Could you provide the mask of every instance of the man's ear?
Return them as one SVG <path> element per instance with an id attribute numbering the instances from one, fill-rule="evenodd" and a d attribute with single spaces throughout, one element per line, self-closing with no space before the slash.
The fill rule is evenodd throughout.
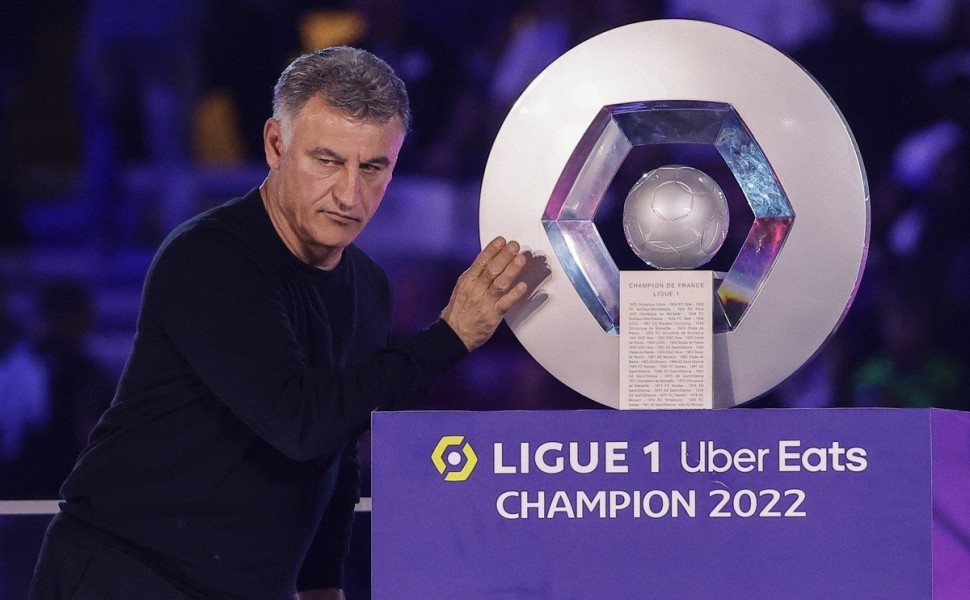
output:
<path id="1" fill-rule="evenodd" d="M 271 169 L 276 169 L 279 165 L 282 157 L 283 149 L 283 140 L 282 127 L 280 122 L 273 118 L 269 118 L 264 125 L 263 137 L 265 157 L 268 165 Z"/>

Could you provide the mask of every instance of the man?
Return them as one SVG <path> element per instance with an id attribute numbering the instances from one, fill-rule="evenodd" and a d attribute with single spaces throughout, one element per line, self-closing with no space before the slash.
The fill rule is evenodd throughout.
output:
<path id="1" fill-rule="evenodd" d="M 438 376 L 490 337 L 507 310 L 526 293 L 525 283 L 514 283 L 525 261 L 516 243 L 495 239 L 460 278 L 440 321 L 408 340 L 388 346 L 390 315 L 387 278 L 352 242 L 376 212 L 390 179 L 408 126 L 409 112 L 405 88 L 386 64 L 363 50 L 331 48 L 298 58 L 283 73 L 274 91 L 274 114 L 263 129 L 269 175 L 257 190 L 201 215 L 175 230 L 162 245 L 147 277 L 135 342 L 115 397 L 62 489 L 65 502 L 49 528 L 34 577 L 33 598 L 116 599 L 248 598 L 262 600 L 342 598 L 340 578 L 359 481 L 355 438 L 368 426 L 371 410 L 409 408 Z"/>

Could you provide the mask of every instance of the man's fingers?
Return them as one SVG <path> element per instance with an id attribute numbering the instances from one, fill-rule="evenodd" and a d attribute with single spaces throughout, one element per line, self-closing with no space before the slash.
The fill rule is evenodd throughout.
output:
<path id="1" fill-rule="evenodd" d="M 512 287 L 519 276 L 526 263 L 526 257 L 518 253 L 506 264 L 503 270 L 494 280 L 491 285 L 496 290 L 500 292 L 506 292 Z M 515 242 L 511 242 L 510 246 Z"/>
<path id="2" fill-rule="evenodd" d="M 495 306 L 499 314 L 504 316 L 511 308 L 515 304 L 524 297 L 528 289 L 528 287 L 525 282 L 520 282 L 497 301 Z"/>
<path id="3" fill-rule="evenodd" d="M 505 244 L 501 251 L 491 258 L 480 277 L 484 281 L 486 285 L 490 285 L 499 277 L 504 274 L 510 265 L 518 257 L 519 247 L 517 242 L 512 241 Z"/>
<path id="4" fill-rule="evenodd" d="M 480 276 L 486 269 L 489 264 L 503 249 L 507 245 L 506 240 L 500 236 L 492 240 L 479 254 L 468 269 L 468 274 L 476 278 Z"/>

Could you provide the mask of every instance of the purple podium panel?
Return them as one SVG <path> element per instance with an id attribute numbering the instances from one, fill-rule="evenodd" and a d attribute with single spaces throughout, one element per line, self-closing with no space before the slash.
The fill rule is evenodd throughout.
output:
<path id="1" fill-rule="evenodd" d="M 373 415 L 373 596 L 376 600 L 445 599 L 619 600 L 721 598 L 808 600 L 966 600 L 970 577 L 970 415 L 938 410 L 840 409 L 751 410 L 733 409 L 708 411 L 378 412 Z"/>
<path id="2" fill-rule="evenodd" d="M 933 598 L 937 600 L 956 600 L 962 598 L 970 598 L 970 433 L 970 414 L 947 411 L 931 411 L 932 433 L 933 545 Z"/>

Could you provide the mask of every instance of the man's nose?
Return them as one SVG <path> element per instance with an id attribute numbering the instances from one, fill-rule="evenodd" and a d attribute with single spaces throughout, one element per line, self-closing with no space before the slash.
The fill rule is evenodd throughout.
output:
<path id="1" fill-rule="evenodd" d="M 349 208 L 354 206 L 359 202 L 360 184 L 358 175 L 356 169 L 347 167 L 342 170 L 333 189 L 333 194 L 335 199 L 342 208 Z"/>

